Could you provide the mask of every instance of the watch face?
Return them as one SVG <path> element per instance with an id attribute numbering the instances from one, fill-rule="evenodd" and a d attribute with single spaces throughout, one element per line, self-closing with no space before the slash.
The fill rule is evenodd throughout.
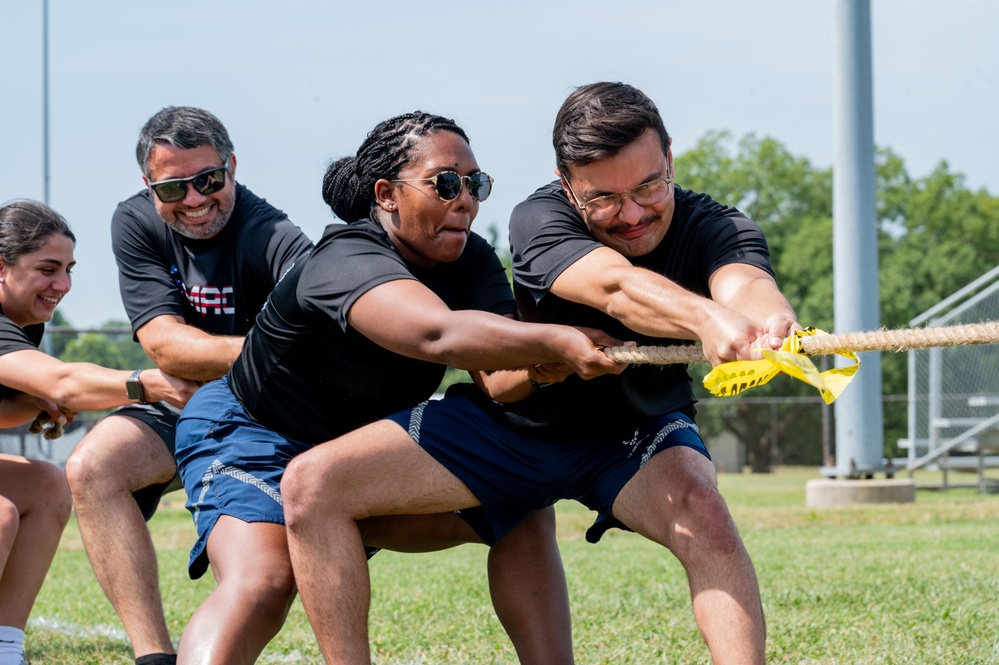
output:
<path id="1" fill-rule="evenodd" d="M 139 370 L 134 372 L 126 381 L 126 393 L 128 398 L 140 402 L 144 402 L 144 392 L 139 377 L 141 370 Z"/>
<path id="2" fill-rule="evenodd" d="M 130 379 L 127 380 L 126 385 L 127 397 L 132 400 L 141 400 L 141 385 L 137 379 Z"/>

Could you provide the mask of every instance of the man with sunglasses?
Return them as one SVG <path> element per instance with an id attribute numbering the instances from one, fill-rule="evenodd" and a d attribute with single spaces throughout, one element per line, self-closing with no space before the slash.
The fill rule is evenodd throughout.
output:
<path id="1" fill-rule="evenodd" d="M 277 281 L 312 246 L 309 238 L 280 211 L 235 181 L 236 159 L 226 129 L 212 113 L 193 107 L 166 107 L 151 117 L 140 132 L 136 153 L 146 188 L 118 205 L 112 219 L 112 243 L 119 269 L 120 292 L 137 340 L 158 367 L 181 377 L 202 382 L 222 377 L 239 354 L 243 340 Z M 156 556 L 145 521 L 152 517 L 162 495 L 181 487 L 173 455 L 178 411 L 162 403 L 146 404 L 142 398 L 141 374 L 137 372 L 128 386 L 141 404 L 119 410 L 99 422 L 77 447 L 66 466 L 85 547 L 100 584 L 121 618 L 139 664 L 176 663 L 176 656 L 165 621 L 158 586 Z"/>
<path id="2" fill-rule="evenodd" d="M 398 429 L 382 428 L 377 451 L 368 454 L 347 437 L 317 455 L 310 452 L 292 461 L 282 483 L 289 542 L 301 594 L 318 636 L 346 652 L 364 638 L 363 560 L 330 552 L 326 543 L 353 536 L 356 520 L 374 514 L 445 510 L 480 504 L 493 537 L 500 538 L 528 512 L 562 499 L 576 499 L 599 514 L 586 539 L 596 543 L 609 528 L 628 528 L 670 549 L 687 573 L 696 621 L 715 663 L 762 664 L 765 651 L 765 624 L 755 570 L 717 486 L 715 470 L 694 422 L 695 401 L 686 367 L 641 365 L 586 381 L 556 365 L 527 369 L 532 389 L 522 400 L 502 405 L 469 386 L 454 386 L 444 398 L 391 416 Z M 563 102 L 553 133 L 559 179 L 541 188 L 513 210 L 510 231 L 515 292 L 522 320 L 586 327 L 644 345 L 700 341 L 711 363 L 751 358 L 756 347 L 777 348 L 798 324 L 793 310 L 776 285 L 761 228 L 738 211 L 675 185 L 671 141 L 655 104 L 639 90 L 621 83 L 598 83 L 577 89 Z M 298 491 L 324 481 L 324 496 Z"/>

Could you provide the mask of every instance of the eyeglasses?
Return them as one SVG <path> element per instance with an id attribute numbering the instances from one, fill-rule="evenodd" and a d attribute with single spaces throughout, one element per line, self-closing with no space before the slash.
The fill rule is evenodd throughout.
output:
<path id="1" fill-rule="evenodd" d="M 620 193 L 598 196 L 581 203 L 573 190 L 567 178 L 563 178 L 571 193 L 577 207 L 593 222 L 602 221 L 612 218 L 620 211 L 625 199 L 631 198 L 640 206 L 651 206 L 659 203 L 667 197 L 671 182 L 671 175 L 666 177 L 652 180 Z"/>
<path id="2" fill-rule="evenodd" d="M 149 183 L 149 187 L 163 203 L 171 203 L 183 200 L 187 193 L 187 184 L 190 183 L 198 193 L 206 196 L 221 191 L 226 185 L 226 173 L 229 169 L 228 163 L 220 167 L 213 167 L 187 178 L 170 179 Z"/>
<path id="3" fill-rule="evenodd" d="M 392 180 L 393 183 L 400 182 L 429 182 L 433 184 L 440 199 L 444 201 L 453 201 L 460 195 L 462 184 L 467 188 L 471 197 L 475 200 L 481 202 L 486 200 L 491 192 L 493 178 L 484 172 L 479 172 L 466 176 L 462 176 L 455 172 L 446 171 L 429 178 L 411 179 L 400 179 Z"/>

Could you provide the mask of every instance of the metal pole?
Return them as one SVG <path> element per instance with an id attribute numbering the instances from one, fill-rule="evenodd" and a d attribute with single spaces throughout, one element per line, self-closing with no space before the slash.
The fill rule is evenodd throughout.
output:
<path id="1" fill-rule="evenodd" d="M 50 205 L 49 134 L 49 51 L 48 28 L 48 0 L 42 0 L 43 16 L 43 42 L 42 46 L 43 52 L 43 201 L 46 205 Z"/>
<path id="2" fill-rule="evenodd" d="M 867 330 L 880 327 L 874 159 L 870 0 L 837 0 L 835 6 L 833 124 L 834 149 L 833 190 L 834 232 L 834 316 L 836 331 Z M 835 403 L 836 427 L 836 469 L 831 475 L 867 475 L 883 466 L 883 415 L 880 353 L 865 353 L 862 368 L 851 385 Z M 837 357 L 837 365 L 846 364 L 845 360 Z"/>

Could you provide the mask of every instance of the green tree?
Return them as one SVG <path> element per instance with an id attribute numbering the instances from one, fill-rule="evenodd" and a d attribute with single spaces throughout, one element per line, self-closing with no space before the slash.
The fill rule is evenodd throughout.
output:
<path id="1" fill-rule="evenodd" d="M 115 320 L 110 320 L 101 325 L 101 329 L 105 331 L 109 341 L 118 352 L 126 369 L 148 369 L 156 366 L 145 352 L 140 344 L 133 339 L 130 325 L 127 321 Z"/>
<path id="2" fill-rule="evenodd" d="M 71 329 L 71 324 L 58 308 L 54 311 L 52 319 L 46 325 L 46 329 L 45 336 L 43 340 L 42 349 L 46 351 L 55 357 L 61 357 L 66 347 L 76 336 L 76 332 L 66 332 L 52 329 Z"/>
<path id="3" fill-rule="evenodd" d="M 87 332 L 79 335 L 68 344 L 61 356 L 61 360 L 68 362 L 87 362 L 114 369 L 126 369 L 127 367 L 119 351 L 106 335 L 93 332 Z"/>

